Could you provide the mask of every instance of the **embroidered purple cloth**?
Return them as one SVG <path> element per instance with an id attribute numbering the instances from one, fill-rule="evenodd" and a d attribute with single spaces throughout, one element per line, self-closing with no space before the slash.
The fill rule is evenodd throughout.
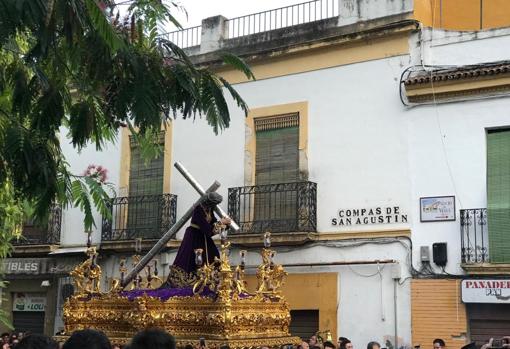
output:
<path id="1" fill-rule="evenodd" d="M 141 289 L 137 290 L 125 291 L 121 292 L 121 295 L 126 297 L 131 301 L 146 294 L 147 296 L 159 298 L 163 301 L 165 301 L 173 297 L 181 297 L 194 296 L 193 291 L 191 287 L 187 287 L 185 288 L 162 288 L 153 290 L 151 289 Z M 203 297 L 208 297 L 215 298 L 218 294 L 207 287 L 202 291 L 199 295 Z M 246 298 L 250 297 L 250 294 L 242 293 L 238 296 L 241 298 Z"/>
<path id="2" fill-rule="evenodd" d="M 146 294 L 147 296 L 159 298 L 160 300 L 165 301 L 173 297 L 183 297 L 194 296 L 193 291 L 191 287 L 184 288 L 164 288 L 152 290 L 153 289 L 145 289 L 126 291 L 122 291 L 121 295 L 126 297 L 131 301 Z M 205 297 L 209 297 L 214 298 L 217 294 L 208 288 L 204 288 L 204 289 L 200 294 L 200 296 Z"/>

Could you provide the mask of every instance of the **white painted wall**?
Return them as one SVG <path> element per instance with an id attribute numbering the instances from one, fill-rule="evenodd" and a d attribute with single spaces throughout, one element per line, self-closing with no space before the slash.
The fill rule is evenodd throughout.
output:
<path id="1" fill-rule="evenodd" d="M 433 65 L 468 65 L 482 63 L 487 63 L 506 60 L 510 59 L 510 28 L 494 29 L 472 32 L 463 32 L 424 28 L 421 35 L 424 64 Z"/>
<path id="2" fill-rule="evenodd" d="M 409 154 L 409 171 L 412 183 L 412 212 L 419 213 L 419 197 L 430 196 L 456 195 L 457 220 L 453 222 L 421 223 L 418 214 L 413 215 L 413 241 L 415 245 L 414 260 L 419 262 L 419 246 L 431 246 L 435 242 L 448 242 L 448 261 L 446 272 L 453 274 L 461 274 L 461 242 L 459 209 L 483 208 L 487 206 L 486 195 L 486 128 L 510 126 L 510 100 L 504 97 L 500 98 L 415 107 L 405 111 L 408 124 Z M 422 56 L 427 64 L 448 65 L 471 64 L 504 60 L 510 57 L 510 29 L 491 30 L 478 33 L 466 33 L 426 29 L 423 36 L 422 51 L 418 49 L 411 52 L 414 63 L 419 61 L 420 53 L 425 52 Z"/>
<path id="3" fill-rule="evenodd" d="M 90 145 L 78 153 L 67 138 L 65 129 L 61 129 L 61 143 L 62 149 L 71 170 L 71 174 L 82 175 L 90 164 L 100 165 L 108 169 L 108 176 L 107 181 L 113 184 L 114 188 L 118 190 L 120 171 L 120 146 L 117 144 L 108 144 L 101 153 L 95 150 L 95 145 Z M 83 221 L 83 213 L 77 208 L 69 208 L 63 211 L 62 221 L 61 242 L 61 246 L 78 245 L 84 245 L 86 242 L 86 236 Z M 96 211 L 94 215 L 95 225 L 92 235 L 93 243 L 100 243 L 101 239 L 101 216 Z"/>
<path id="4" fill-rule="evenodd" d="M 238 91 L 252 108 L 271 106 L 308 100 L 309 110 L 308 157 L 309 179 L 318 184 L 318 231 L 322 232 L 403 228 L 409 228 L 408 224 L 383 224 L 354 226 L 341 228 L 332 226 L 331 219 L 336 216 L 339 209 L 360 208 L 371 208 L 381 206 L 400 206 L 402 212 L 410 216 L 410 187 L 407 169 L 407 130 L 404 109 L 398 97 L 398 80 L 401 67 L 409 62 L 407 57 L 392 58 L 235 85 Z M 223 184 L 219 192 L 226 196 L 228 187 L 243 186 L 245 133 L 244 116 L 235 107 L 230 128 L 217 137 L 204 122 L 193 124 L 180 120 L 174 123 L 174 138 L 173 159 L 180 162 L 206 187 L 216 178 Z M 197 197 L 187 182 L 178 174 L 172 176 L 171 191 L 178 195 L 178 216 L 182 215 Z"/>

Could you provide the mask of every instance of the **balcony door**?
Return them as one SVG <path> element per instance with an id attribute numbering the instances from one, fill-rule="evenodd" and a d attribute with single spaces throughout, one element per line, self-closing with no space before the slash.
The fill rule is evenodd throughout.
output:
<path id="1" fill-rule="evenodd" d="M 503 129 L 501 130 L 492 130 L 487 133 L 487 199 L 488 201 L 487 212 L 489 239 L 489 254 L 492 263 L 510 263 L 510 129 Z"/>
<path id="2" fill-rule="evenodd" d="M 297 226 L 297 190 L 291 190 L 283 184 L 299 181 L 299 113 L 294 113 L 255 119 L 256 141 L 255 178 L 254 213 L 254 231 L 269 231 L 276 232 L 293 230 L 293 226 Z"/>
<path id="3" fill-rule="evenodd" d="M 164 162 L 164 156 L 162 155 L 154 159 L 148 160 L 142 157 L 139 146 L 132 140 L 130 140 L 131 146 L 128 206 L 127 229 L 127 234 L 126 238 L 131 239 L 138 237 L 145 238 L 159 238 L 161 234 L 162 200 L 163 186 Z M 165 141 L 163 131 L 158 140 L 162 143 Z"/>

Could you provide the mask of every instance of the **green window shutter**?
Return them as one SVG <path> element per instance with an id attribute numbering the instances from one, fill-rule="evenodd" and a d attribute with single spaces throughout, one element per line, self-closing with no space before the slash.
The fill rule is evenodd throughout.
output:
<path id="1" fill-rule="evenodd" d="M 256 120 L 256 176 L 255 180 L 257 185 L 266 184 L 273 184 L 298 181 L 299 177 L 299 118 L 298 114 L 288 114 L 290 115 L 276 116 Z"/>
<path id="2" fill-rule="evenodd" d="M 133 142 L 131 142 L 130 172 L 129 181 L 129 195 L 127 211 L 127 237 L 132 238 L 139 237 L 152 239 L 159 238 L 161 234 L 162 200 L 163 186 L 164 164 L 164 156 L 161 155 L 157 158 L 147 161 L 142 158 L 139 147 Z M 160 135 L 159 142 L 164 144 L 164 131 Z"/>
<path id="3" fill-rule="evenodd" d="M 139 147 L 132 142 L 131 147 L 130 173 L 129 180 L 129 196 L 152 195 L 162 194 L 163 190 L 164 158 L 163 154 L 157 158 L 147 161 L 142 158 Z M 160 138 L 164 143 L 164 134 Z"/>
<path id="4" fill-rule="evenodd" d="M 255 123 L 256 137 L 256 166 L 255 179 L 256 185 L 263 185 L 295 182 L 299 180 L 299 115 L 295 113 L 257 119 Z M 265 226 L 271 230 L 277 230 L 296 222 L 297 212 L 297 191 L 289 191 L 275 190 L 265 187 L 258 187 L 254 199 L 254 221 L 264 222 Z"/>
<path id="5" fill-rule="evenodd" d="M 510 263 L 510 130 L 496 130 L 488 132 L 487 139 L 487 166 L 488 204 L 487 211 L 489 242 L 489 251 L 491 262 L 496 263 Z"/>

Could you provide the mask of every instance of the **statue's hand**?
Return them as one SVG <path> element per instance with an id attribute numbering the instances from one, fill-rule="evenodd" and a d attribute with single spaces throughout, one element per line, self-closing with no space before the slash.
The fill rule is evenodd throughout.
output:
<path id="1" fill-rule="evenodd" d="M 229 217 L 224 217 L 220 219 L 220 223 L 224 225 L 230 225 L 232 221 Z"/>

